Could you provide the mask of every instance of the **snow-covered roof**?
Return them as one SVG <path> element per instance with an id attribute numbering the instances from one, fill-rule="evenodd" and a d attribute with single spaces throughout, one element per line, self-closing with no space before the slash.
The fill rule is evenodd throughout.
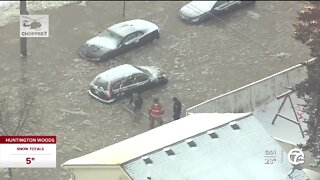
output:
<path id="1" fill-rule="evenodd" d="M 257 179 L 261 180 L 280 179 L 288 179 L 288 175 L 293 168 L 287 158 L 287 154 L 277 142 L 271 137 L 254 116 L 250 113 L 200 113 L 198 114 L 192 114 L 177 121 L 172 122 L 128 139 L 91 153 L 65 162 L 62 166 L 66 168 L 71 168 L 97 166 L 107 166 L 120 165 L 133 180 L 147 179 L 148 176 L 152 179 L 181 180 L 185 179 L 194 180 L 223 179 Z M 301 170 L 295 170 L 291 179 L 296 180 L 304 180 L 308 179 L 307 175 Z M 266 151 L 273 152 L 272 156 L 267 156 Z M 272 160 L 273 164 L 266 164 L 271 162 Z"/>
<path id="2" fill-rule="evenodd" d="M 180 141 L 170 146 L 171 150 L 170 157 L 165 151 L 169 149 L 161 149 L 149 153 L 145 156 L 139 157 L 122 165 L 127 174 L 134 180 L 140 180 L 149 178 L 153 179 L 174 180 L 198 180 L 219 179 L 234 180 L 238 179 L 253 180 L 283 180 L 287 179 L 300 180 L 304 180 L 309 179 L 302 170 L 296 170 L 289 179 L 288 175 L 292 169 L 292 165 L 288 162 L 286 153 L 282 148 L 265 130 L 254 116 L 247 116 L 236 121 L 240 129 L 234 130 L 228 123 L 218 127 L 208 126 L 207 129 L 213 129 L 216 134 L 212 139 L 206 131 L 191 138 L 196 147 L 190 147 L 186 141 Z M 193 121 L 200 124 L 205 124 L 200 117 Z M 176 135 L 180 133 L 180 129 L 186 127 L 176 127 Z M 266 151 L 275 153 L 267 156 Z M 214 116 L 211 120 L 215 121 L 218 120 Z M 273 164 L 265 164 L 270 161 L 273 161 Z M 188 130 L 192 129 L 192 126 L 188 128 Z M 166 130 L 162 132 L 166 135 Z M 145 146 L 148 142 L 140 146 Z M 132 150 L 129 147 L 128 151 Z M 223 115 L 220 117 L 224 119 Z M 185 120 L 178 120 L 181 122 Z"/>
<path id="3" fill-rule="evenodd" d="M 175 121 L 138 135 L 120 142 L 99 150 L 83 156 L 78 158 L 72 159 L 64 163 L 63 166 L 68 167 L 68 166 L 99 165 L 119 165 L 144 155 L 191 137 L 204 132 L 210 129 L 215 128 L 241 118 L 243 118 L 249 115 L 249 113 L 236 113 L 238 114 L 230 113 L 220 114 L 216 113 L 212 113 L 208 114 L 204 113 L 202 114 L 195 114 L 182 118 L 178 121 Z"/>
<path id="4" fill-rule="evenodd" d="M 127 64 L 123 64 L 123 65 L 118 66 L 110 69 L 98 75 L 104 80 L 107 81 L 112 81 L 126 77 L 133 75 L 133 74 L 142 73 L 142 71 L 138 69 L 131 65 Z"/>
<path id="5" fill-rule="evenodd" d="M 141 31 L 150 32 L 155 30 L 159 28 L 154 24 L 148 21 L 139 19 L 134 19 L 136 20 L 131 20 L 119 23 L 112 26 L 108 28 L 110 30 L 117 33 L 118 34 L 123 37 L 127 36 L 127 35 L 136 31 Z"/>
<path id="6" fill-rule="evenodd" d="M 180 9 L 180 12 L 183 12 L 183 14 L 188 16 L 189 17 L 195 17 L 210 11 L 216 3 L 218 1 L 191 1 Z"/>

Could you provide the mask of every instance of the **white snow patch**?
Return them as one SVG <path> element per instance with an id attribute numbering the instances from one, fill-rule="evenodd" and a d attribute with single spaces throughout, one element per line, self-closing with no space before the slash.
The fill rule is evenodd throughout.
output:
<path id="1" fill-rule="evenodd" d="M 277 100 L 263 106 L 261 106 L 255 109 L 253 113 L 254 115 L 266 129 L 274 138 L 295 144 L 301 144 L 299 143 L 306 144 L 307 137 L 303 138 L 298 125 L 283 118 L 278 116 L 276 120 L 274 125 L 272 125 L 272 121 L 276 114 L 284 98 Z M 294 105 L 294 109 L 298 116 L 299 121 L 303 130 L 307 130 L 307 125 L 302 121 L 308 118 L 308 114 L 301 112 L 302 108 L 297 104 L 305 104 L 304 100 L 297 98 L 295 94 L 292 94 L 291 97 Z M 293 109 L 290 104 L 289 99 L 287 99 L 280 113 L 282 115 L 296 121 Z"/>
<path id="2" fill-rule="evenodd" d="M 15 1 L 0 1 L 0 6 L 4 6 L 4 5 Z"/>
<path id="3" fill-rule="evenodd" d="M 19 20 L 20 8 L 19 10 L 20 2 L 18 1 L 0 1 L 0 27 L 6 25 L 10 23 L 19 21 Z M 29 13 L 29 14 L 33 14 L 38 11 L 52 9 L 61 7 L 73 4 L 78 4 L 82 2 L 80 1 L 27 1 L 27 9 Z"/>
<path id="4" fill-rule="evenodd" d="M 258 20 L 260 19 L 260 15 L 257 13 L 252 11 L 248 11 L 248 15 L 252 18 Z"/>
<path id="5" fill-rule="evenodd" d="M 117 44 L 116 40 L 110 38 L 102 37 L 96 36 L 98 37 L 95 37 L 87 41 L 87 44 L 92 45 L 94 45 L 104 47 L 110 49 L 115 49 L 117 48 Z"/>

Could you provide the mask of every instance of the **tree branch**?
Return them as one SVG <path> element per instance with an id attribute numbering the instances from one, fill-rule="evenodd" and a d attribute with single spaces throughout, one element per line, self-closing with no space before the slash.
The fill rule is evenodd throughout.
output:
<path id="1" fill-rule="evenodd" d="M 5 100 L 0 100 L 0 118 L 1 130 L 2 130 L 1 134 L 4 135 L 8 135 L 7 126 L 5 122 L 6 121 L 7 121 L 5 114 L 7 113 L 5 113 L 7 110 L 5 104 Z"/>
<path id="2" fill-rule="evenodd" d="M 30 112 L 34 104 L 35 99 L 34 96 L 35 96 L 33 91 L 32 93 L 26 93 L 23 98 L 22 104 L 22 108 L 20 112 L 20 116 L 15 130 L 14 133 L 15 134 L 17 135 L 20 134 L 21 130 L 25 123 L 27 119 L 29 119 Z"/>

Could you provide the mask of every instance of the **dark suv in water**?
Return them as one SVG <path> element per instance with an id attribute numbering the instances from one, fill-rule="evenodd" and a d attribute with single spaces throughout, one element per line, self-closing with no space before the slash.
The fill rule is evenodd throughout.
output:
<path id="1" fill-rule="evenodd" d="M 133 93 L 134 92 L 140 92 L 147 89 L 163 84 L 167 83 L 168 81 L 165 74 L 158 68 L 151 66 L 133 66 L 128 64 L 124 64 L 108 70 L 98 75 L 94 79 L 90 84 L 90 90 L 88 91 L 91 96 L 102 102 L 111 103 L 115 101 L 119 98 Z"/>

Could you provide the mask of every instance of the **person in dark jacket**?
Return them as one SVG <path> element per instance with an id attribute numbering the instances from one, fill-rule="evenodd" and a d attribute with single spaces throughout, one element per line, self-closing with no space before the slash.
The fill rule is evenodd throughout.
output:
<path id="1" fill-rule="evenodd" d="M 134 107 L 134 111 L 137 112 L 135 111 L 140 111 L 143 101 L 143 100 L 140 94 L 136 93 L 133 93 L 131 97 L 129 105 L 133 105 Z"/>
<path id="2" fill-rule="evenodd" d="M 181 111 L 181 103 L 175 96 L 172 100 L 174 101 L 173 108 L 173 119 L 176 120 L 180 119 Z"/>

